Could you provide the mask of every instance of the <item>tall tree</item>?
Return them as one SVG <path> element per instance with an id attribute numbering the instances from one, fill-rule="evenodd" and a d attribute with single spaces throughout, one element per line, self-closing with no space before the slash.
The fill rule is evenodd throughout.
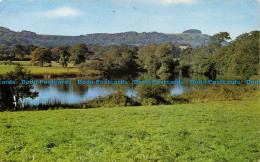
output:
<path id="1" fill-rule="evenodd" d="M 15 56 L 17 58 L 23 60 L 26 53 L 26 51 L 25 46 L 24 46 L 20 44 L 17 44 L 12 47 L 12 52 Z"/>
<path id="2" fill-rule="evenodd" d="M 65 46 L 62 45 L 58 46 L 54 48 L 51 50 L 52 54 L 52 58 L 57 61 L 60 59 L 61 55 L 64 51 L 66 51 L 66 53 L 69 53 L 70 47 L 69 46 Z M 61 52 L 62 50 L 63 52 Z"/>
<path id="3" fill-rule="evenodd" d="M 227 40 L 231 39 L 229 33 L 225 32 L 220 32 L 220 33 L 213 35 L 210 41 L 209 45 L 209 49 L 212 54 L 215 50 L 216 50 L 222 47 L 222 43 Z"/>
<path id="4" fill-rule="evenodd" d="M 0 47 L 0 60 L 1 60 L 5 57 L 9 56 L 10 52 L 8 49 L 8 46 L 3 44 L 1 44 Z"/>
<path id="5" fill-rule="evenodd" d="M 161 44 L 163 45 L 158 46 L 155 53 L 156 59 L 157 60 L 159 61 L 159 66 L 160 66 L 156 73 L 160 78 L 165 79 L 171 75 L 174 71 L 175 66 L 174 61 L 173 46 L 171 45 L 165 44 Z"/>
<path id="6" fill-rule="evenodd" d="M 69 62 L 70 53 L 66 50 L 64 49 L 60 51 L 60 57 L 59 61 L 60 65 L 62 65 L 63 68 L 66 68 Z"/>
<path id="7" fill-rule="evenodd" d="M 23 47 L 25 47 L 26 55 L 29 55 L 37 48 L 39 47 L 31 44 L 28 44 Z"/>
<path id="8" fill-rule="evenodd" d="M 115 73 L 119 74 L 120 73 L 122 74 L 135 72 L 137 68 L 137 65 L 135 61 L 136 56 L 136 52 L 135 49 L 132 49 L 132 50 L 125 45 L 121 44 L 120 46 L 114 45 L 110 46 L 110 48 L 101 58 L 103 62 L 104 69 L 106 72 L 107 73 Z"/>
<path id="9" fill-rule="evenodd" d="M 36 50 L 32 52 L 31 57 L 31 62 L 34 63 L 37 61 L 39 61 L 41 67 L 42 66 L 43 68 L 43 64 L 46 63 L 50 63 L 52 59 L 51 54 L 52 56 L 51 50 L 49 48 L 41 47 L 36 48 L 38 49 L 34 49 Z"/>
<path id="10" fill-rule="evenodd" d="M 31 90 L 33 89 L 33 85 L 29 84 L 22 84 L 22 80 L 31 80 L 30 72 L 25 70 L 21 65 L 17 65 L 15 68 L 15 70 L 8 73 L 7 74 L 5 79 L 15 81 L 15 84 L 10 84 L 11 89 L 13 93 L 13 94 L 18 102 L 18 107 L 21 107 L 21 103 L 22 104 L 24 99 L 27 98 L 34 98 L 38 96 L 38 92 L 32 92 Z"/>
<path id="11" fill-rule="evenodd" d="M 182 69 L 182 71 L 184 74 L 188 74 L 189 72 L 192 60 L 192 56 L 194 52 L 192 48 L 186 48 L 188 49 L 183 49 L 180 56 L 180 65 Z"/>
<path id="12" fill-rule="evenodd" d="M 156 73 L 160 66 L 159 60 L 153 55 L 149 56 L 149 57 L 145 59 L 145 63 L 144 67 L 148 72 L 150 75 L 156 76 Z"/>
<path id="13" fill-rule="evenodd" d="M 233 42 L 236 44 L 236 48 L 233 55 L 231 57 L 231 66 L 232 64 L 231 72 L 244 77 L 248 78 L 253 75 L 258 75 L 259 71 L 259 46 L 260 32 L 258 31 L 252 31 L 247 35 L 243 35 Z"/>
<path id="14" fill-rule="evenodd" d="M 204 45 L 201 46 L 201 47 L 196 50 L 195 51 L 192 56 L 191 68 L 192 72 L 202 74 L 213 76 L 215 75 L 215 68 L 214 63 L 212 57 L 213 57 L 210 53 L 208 47 Z"/>
<path id="15" fill-rule="evenodd" d="M 154 44 L 150 45 L 144 47 L 138 51 L 138 62 L 136 63 L 140 64 L 138 65 L 145 69 L 145 65 L 147 67 L 146 63 L 152 62 L 151 61 L 151 57 L 155 58 L 153 57 L 155 57 L 155 52 L 157 48 L 158 47 Z M 149 59 L 149 61 L 146 60 Z"/>
<path id="16" fill-rule="evenodd" d="M 86 45 L 87 44 L 78 44 L 73 46 L 72 46 L 69 52 L 70 52 L 71 56 L 70 57 L 70 61 L 74 63 L 74 65 L 77 65 L 81 63 L 85 62 L 85 61 L 90 55 L 90 53 Z"/>

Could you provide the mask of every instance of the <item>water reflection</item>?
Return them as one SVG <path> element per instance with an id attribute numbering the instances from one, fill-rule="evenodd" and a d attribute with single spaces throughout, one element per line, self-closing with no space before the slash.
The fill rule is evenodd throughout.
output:
<path id="1" fill-rule="evenodd" d="M 38 84 L 34 86 L 34 91 L 39 91 L 39 96 L 34 99 L 25 99 L 25 104 L 29 105 L 50 104 L 57 102 L 73 104 L 74 103 L 78 103 L 82 102 L 96 98 L 100 96 L 105 96 L 116 92 L 120 90 L 124 92 L 129 96 L 137 97 L 136 85 L 131 84 L 131 78 L 127 77 L 115 78 L 110 78 L 110 80 L 127 80 L 129 84 L 125 85 L 94 85 L 96 84 L 90 85 L 79 85 L 76 80 L 89 80 L 89 78 L 84 78 L 56 78 L 53 80 L 63 80 L 63 81 L 67 80 L 71 81 L 71 84 L 51 85 L 40 85 Z M 176 85 L 169 85 L 169 95 L 176 96 L 182 95 L 185 92 L 189 91 L 193 89 L 189 83 L 190 77 L 185 77 L 179 74 L 176 74 L 175 78 L 169 79 L 174 81 L 183 80 L 185 84 L 181 85 L 180 84 Z M 137 80 L 152 80 L 156 78 L 154 78 L 146 74 L 144 74 L 134 78 Z M 106 80 L 108 79 L 103 79 Z"/>

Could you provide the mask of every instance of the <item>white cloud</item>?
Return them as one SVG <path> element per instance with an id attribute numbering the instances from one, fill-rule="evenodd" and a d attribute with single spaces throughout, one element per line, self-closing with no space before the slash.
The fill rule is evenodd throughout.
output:
<path id="1" fill-rule="evenodd" d="M 74 9 L 70 7 L 59 7 L 61 8 L 57 8 L 53 10 L 47 11 L 41 14 L 43 16 L 45 16 L 51 18 L 55 18 L 70 17 L 76 17 L 80 15 L 81 13 L 81 11 Z"/>

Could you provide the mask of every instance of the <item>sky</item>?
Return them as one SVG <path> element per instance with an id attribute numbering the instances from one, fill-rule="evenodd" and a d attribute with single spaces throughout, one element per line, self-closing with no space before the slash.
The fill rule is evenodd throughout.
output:
<path id="1" fill-rule="evenodd" d="M 232 39 L 241 34 L 255 30 L 259 30 L 259 0 L 0 0 L 0 25 L 15 31 L 20 31 L 25 30 L 35 32 L 38 34 L 63 35 L 70 35 L 72 36 L 96 33 L 116 33 L 132 31 L 141 32 L 153 32 L 153 31 L 165 33 L 181 33 L 185 30 L 190 29 L 200 29 L 202 33 L 212 35 L 221 32 L 226 32 L 230 33 Z"/>

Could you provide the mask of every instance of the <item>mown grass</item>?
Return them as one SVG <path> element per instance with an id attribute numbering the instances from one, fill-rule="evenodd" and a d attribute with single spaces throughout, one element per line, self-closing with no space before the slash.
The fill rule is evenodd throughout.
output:
<path id="1" fill-rule="evenodd" d="M 259 134 L 259 99 L 244 101 L 232 101 L 174 105 L 145 107 L 103 108 L 90 109 L 70 110 L 34 111 L 12 112 L 0 112 L 0 161 L 27 161 L 31 160 L 48 161 L 77 161 L 174 161 L 258 161 L 260 157 L 258 140 Z"/>
<path id="2" fill-rule="evenodd" d="M 80 73 L 78 69 L 76 68 L 71 68 L 53 67 L 49 67 L 31 66 L 25 66 L 23 67 L 32 72 L 30 73 L 33 75 L 73 75 L 71 74 L 79 75 Z M 16 65 L 0 65 L 0 74 L 4 75 L 8 72 L 14 71 Z"/>

